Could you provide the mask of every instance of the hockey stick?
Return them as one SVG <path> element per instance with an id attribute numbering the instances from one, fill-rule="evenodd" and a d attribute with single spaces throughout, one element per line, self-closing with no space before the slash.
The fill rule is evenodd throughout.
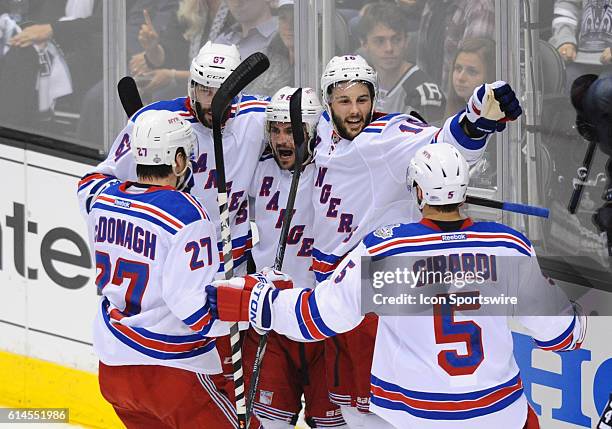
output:
<path id="1" fill-rule="evenodd" d="M 291 97 L 289 107 L 294 146 L 295 160 L 288 198 L 283 217 L 282 224 L 276 256 L 273 268 L 281 271 L 290 227 L 294 209 L 294 205 L 300 178 L 305 149 L 301 107 L 302 89 L 298 88 Z M 247 398 L 247 420 L 252 415 L 262 362 L 266 349 L 268 337 L 268 332 L 260 336 L 258 346 L 254 360 L 253 368 Z"/>
<path id="2" fill-rule="evenodd" d="M 466 198 L 466 203 L 476 205 L 499 209 L 506 211 L 547 218 L 549 217 L 549 209 L 541 207 L 517 203 L 504 202 L 495 200 L 468 195 Z"/>
<path id="3" fill-rule="evenodd" d="M 233 98 L 245 87 L 265 71 L 269 66 L 269 60 L 263 53 L 256 52 L 243 61 L 228 77 L 214 95 L 211 105 L 213 136 L 215 156 L 219 207 L 221 228 L 221 235 L 225 280 L 233 278 L 233 262 L 229 212 L 227 202 L 228 198 L 223 151 L 222 132 L 222 120 Z M 236 323 L 230 326 L 230 339 L 232 358 L 236 410 L 238 418 L 238 425 L 240 429 L 246 429 L 247 425 L 241 345 L 238 324 Z"/>
<path id="4" fill-rule="evenodd" d="M 144 106 L 135 81 L 131 76 L 124 76 L 117 84 L 118 95 L 126 115 L 130 117 Z"/>

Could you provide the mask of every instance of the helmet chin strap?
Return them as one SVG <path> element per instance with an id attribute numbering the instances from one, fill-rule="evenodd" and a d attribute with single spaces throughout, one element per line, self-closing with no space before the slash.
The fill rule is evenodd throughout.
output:
<path id="1" fill-rule="evenodd" d="M 189 168 L 189 162 L 187 162 L 184 168 L 179 172 L 176 171 L 176 164 L 173 165 L 173 172 L 176 177 L 182 177 L 186 173 Z"/>
<path id="2" fill-rule="evenodd" d="M 417 187 L 416 183 L 413 185 L 415 190 L 415 194 L 419 208 L 422 211 L 427 203 L 426 203 L 425 199 L 420 197 L 419 194 L 418 190 L 421 190 L 421 194 L 425 193 L 424 192 L 420 187 Z"/>
<path id="3" fill-rule="evenodd" d="M 195 102 L 194 111 L 196 115 L 196 118 L 202 125 L 207 126 L 204 122 L 204 113 L 200 102 L 196 100 Z"/>
<path id="4" fill-rule="evenodd" d="M 186 159 L 186 163 L 184 168 L 179 172 L 176 171 L 177 165 L 175 160 L 172 164 L 172 169 L 173 173 L 177 178 L 177 180 L 175 186 L 177 189 L 182 183 L 184 179 L 185 181 L 187 177 L 186 173 L 190 168 L 191 164 L 188 159 Z"/>

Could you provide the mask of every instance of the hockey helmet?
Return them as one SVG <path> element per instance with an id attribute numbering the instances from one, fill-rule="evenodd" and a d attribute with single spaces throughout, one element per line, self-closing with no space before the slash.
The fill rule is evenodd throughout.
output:
<path id="1" fill-rule="evenodd" d="M 229 45 L 214 43 L 208 41 L 200 50 L 198 54 L 192 61 L 190 69 L 190 76 L 191 80 L 204 86 L 215 88 L 219 88 L 222 84 L 241 62 L 240 53 L 235 45 Z"/>
<path id="2" fill-rule="evenodd" d="M 174 169 L 176 165 L 175 156 L 178 149 L 182 147 L 188 160 L 194 158 L 197 145 L 197 140 L 190 123 L 184 120 L 175 112 L 164 110 L 146 110 L 136 117 L 132 133 L 132 141 L 131 148 L 136 164 L 145 165 L 171 165 Z"/>
<path id="3" fill-rule="evenodd" d="M 469 167 L 464 157 L 453 145 L 445 143 L 437 143 L 427 145 L 418 150 L 410 162 L 407 172 L 407 185 L 410 191 L 417 184 L 423 192 L 423 198 L 420 204 L 421 209 L 427 204 L 433 206 L 460 203 L 465 201 L 469 179 Z"/>
<path id="4" fill-rule="evenodd" d="M 270 134 L 269 136 L 271 122 L 291 123 L 290 112 L 290 99 L 297 89 L 286 85 L 275 93 L 266 108 L 266 127 L 267 141 L 270 142 Z M 305 125 L 309 140 L 313 139 L 320 116 L 323 110 L 323 108 L 318 98 L 315 90 L 311 88 L 302 88 L 301 109 L 302 121 Z M 306 154 L 303 163 L 307 163 L 311 159 L 312 153 L 312 142 L 306 142 Z M 274 155 L 277 156 L 272 145 L 271 145 Z"/>
<path id="5" fill-rule="evenodd" d="M 352 81 L 363 82 L 370 85 L 373 93 L 372 102 L 372 109 L 374 109 L 378 92 L 378 81 L 376 72 L 361 55 L 350 55 L 336 56 L 331 59 L 325 68 L 321 80 L 322 99 L 326 109 L 331 117 L 331 112 L 329 107 L 331 90 L 332 86 L 342 82 Z"/>

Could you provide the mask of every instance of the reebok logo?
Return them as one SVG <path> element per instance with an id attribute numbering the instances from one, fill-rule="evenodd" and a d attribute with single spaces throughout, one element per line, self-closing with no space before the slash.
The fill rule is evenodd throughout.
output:
<path id="1" fill-rule="evenodd" d="M 466 240 L 467 237 L 465 233 L 452 233 L 454 234 L 450 234 L 442 235 L 442 241 L 451 241 Z"/>
<path id="2" fill-rule="evenodd" d="M 129 208 L 131 206 L 131 202 L 125 200 L 115 199 L 114 205 L 117 206 L 125 208 Z"/>

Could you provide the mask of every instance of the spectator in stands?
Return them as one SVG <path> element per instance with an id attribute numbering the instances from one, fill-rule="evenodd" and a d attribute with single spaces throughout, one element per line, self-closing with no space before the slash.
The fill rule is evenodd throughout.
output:
<path id="1" fill-rule="evenodd" d="M 567 75 L 568 87 L 571 87 L 572 82 L 581 75 L 591 73 L 598 74 L 605 68 L 609 69 L 612 62 L 612 0 L 555 0 L 554 17 L 552 23 L 553 35 L 550 40 L 551 44 L 557 48 L 560 54 L 567 63 Z"/>
<path id="2" fill-rule="evenodd" d="M 275 93 L 279 89 L 285 86 L 293 86 L 294 80 L 294 68 L 295 64 L 294 49 L 294 0 L 279 0 L 277 8 L 273 9 L 273 13 L 278 16 L 278 32 L 269 45 L 265 52 L 270 61 L 270 68 L 248 88 L 250 93 L 262 95 L 270 95 Z"/>
<path id="3" fill-rule="evenodd" d="M 4 57 L 0 77 L 0 92 L 9 103 L 4 103 L 0 113 L 0 120 L 13 125 L 25 127 L 40 126 L 37 120 L 46 119 L 52 114 L 56 102 L 59 98 L 72 94 L 79 95 L 101 78 L 102 60 L 102 2 L 98 0 L 68 0 L 49 2 L 30 2 L 25 21 L 30 21 L 30 25 L 22 25 L 22 30 L 7 41 L 10 48 Z"/>
<path id="4" fill-rule="evenodd" d="M 404 112 L 408 113 L 412 110 L 416 110 L 428 121 L 433 122 L 443 118 L 445 103 L 444 96 L 436 83 L 432 82 L 424 72 L 416 65 L 405 60 L 405 53 L 410 48 L 406 31 L 406 17 L 402 9 L 395 4 L 384 3 L 367 8 L 360 21 L 361 47 L 369 62 L 377 71 L 379 83 L 379 94 L 376 104 L 376 109 L 385 112 Z"/>
<path id="5" fill-rule="evenodd" d="M 460 42 L 465 38 L 490 37 L 494 34 L 495 26 L 495 9 L 493 0 L 427 0 L 424 8 L 419 31 L 418 64 L 427 75 L 436 82 L 441 83 L 445 95 L 449 90 L 448 84 L 452 61 Z"/>
<path id="6" fill-rule="evenodd" d="M 483 83 L 495 81 L 495 43 L 492 39 L 486 38 L 475 38 L 463 40 L 452 63 L 452 72 L 449 77 L 449 93 L 447 98 L 445 118 L 455 114 L 460 110 L 465 108 L 466 103 L 472 94 L 475 88 Z"/>
<path id="7" fill-rule="evenodd" d="M 382 3 L 390 3 L 397 4 L 404 12 L 406 20 L 406 25 L 405 29 L 408 39 L 407 44 L 416 48 L 418 41 L 418 32 L 425 0 L 376 0 L 363 6 L 358 15 L 350 20 L 349 24 L 349 28 L 351 35 L 356 36 L 359 40 L 363 38 L 363 35 L 359 34 L 361 17 L 365 14 L 370 7 L 377 7 Z M 406 60 L 416 64 L 416 49 L 411 49 L 406 52 Z"/>
<path id="8" fill-rule="evenodd" d="M 181 0 L 174 18 L 164 33 L 159 33 L 153 24 L 147 10 L 143 10 L 144 22 L 140 29 L 138 38 L 143 50 L 131 58 L 129 65 L 131 74 L 142 83 L 142 92 L 154 99 L 163 99 L 177 97 L 184 93 L 183 86 L 176 83 L 188 80 L 189 74 L 188 65 L 206 41 L 217 38 L 221 31 L 226 28 L 229 15 L 229 9 L 225 1 L 217 0 Z"/>
<path id="9" fill-rule="evenodd" d="M 452 71 L 449 77 L 449 92 L 447 99 L 446 111 L 444 117 L 451 116 L 464 109 L 468 100 L 473 93 L 474 89 L 484 83 L 495 81 L 495 42 L 488 38 L 469 38 L 462 41 L 452 62 Z M 480 160 L 470 168 L 471 186 L 491 189 L 497 185 L 496 168 L 496 162 L 497 154 L 496 145 L 492 144 L 487 147 L 486 152 Z"/>
<path id="10" fill-rule="evenodd" d="M 160 14 L 168 12 L 159 4 L 154 5 L 155 16 L 151 14 L 148 9 L 141 9 L 143 3 L 150 0 L 138 0 L 128 13 L 128 22 L 141 22 L 137 34 L 137 39 L 140 47 L 139 52 L 132 55 L 129 64 L 130 73 L 138 80 L 144 99 L 170 99 L 184 94 L 184 86 L 179 83 L 188 80 L 188 67 L 192 58 L 203 44 L 212 37 L 217 37 L 232 21 L 226 2 L 222 0 L 182 0 L 175 2 L 171 17 L 165 26 Z M 103 86 L 101 82 L 86 94 L 82 104 L 81 115 L 77 130 L 78 141 L 94 143 L 99 146 L 103 138 L 103 125 L 99 118 L 103 116 Z"/>
<path id="11" fill-rule="evenodd" d="M 230 12 L 236 23 L 230 27 L 229 31 L 219 36 L 214 42 L 221 43 L 229 45 L 234 44 L 238 47 L 242 59 L 245 59 L 253 53 L 259 51 L 264 52 L 276 34 L 278 27 L 278 21 L 271 13 L 270 0 L 227 0 Z"/>
<path id="12" fill-rule="evenodd" d="M 138 38 L 141 27 L 145 23 L 142 11 L 146 9 L 149 13 L 155 28 L 159 30 L 162 34 L 166 32 L 171 22 L 177 19 L 176 18 L 179 0 L 134 0 L 129 5 L 127 9 L 126 26 L 126 46 L 128 57 L 129 58 L 143 50 Z"/>

